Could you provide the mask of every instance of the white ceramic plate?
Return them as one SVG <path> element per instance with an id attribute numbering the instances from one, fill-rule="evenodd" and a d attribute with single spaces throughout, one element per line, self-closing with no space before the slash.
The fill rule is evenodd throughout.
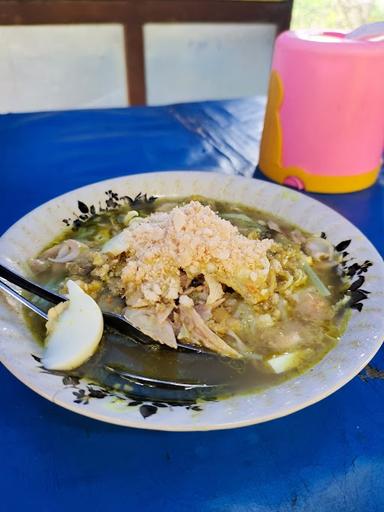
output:
<path id="1" fill-rule="evenodd" d="M 0 262 L 22 273 L 27 259 L 35 255 L 64 228 L 63 219 L 74 220 L 76 213 L 80 215 L 78 200 L 87 205 L 103 205 L 110 196 L 105 192 L 111 190 L 120 196 L 134 196 L 140 192 L 150 195 L 183 196 L 198 194 L 220 200 L 234 201 L 271 212 L 314 233 L 324 231 L 334 245 L 346 240 L 351 240 L 347 249 L 351 266 L 354 262 L 360 267 L 366 261 L 373 263 L 362 274 L 365 278 L 364 288 L 370 292 L 361 312 L 354 310 L 347 330 L 339 343 L 322 361 L 306 374 L 260 393 L 234 397 L 216 402 L 207 402 L 196 408 L 171 405 L 159 407 L 151 403 L 132 405 L 132 400 L 106 394 L 82 381 L 78 382 L 43 372 L 37 359 L 42 351 L 33 339 L 20 314 L 20 307 L 0 296 L 0 357 L 5 366 L 20 380 L 36 392 L 57 404 L 78 413 L 111 423 L 140 428 L 183 431 L 231 428 L 253 424 L 284 416 L 317 402 L 335 391 L 359 373 L 379 349 L 384 331 L 384 265 L 380 256 L 368 240 L 351 223 L 331 209 L 300 193 L 272 184 L 261 181 L 210 173 L 190 172 L 165 172 L 130 176 L 104 181 L 75 190 L 44 204 L 21 219 L 0 238 Z"/>

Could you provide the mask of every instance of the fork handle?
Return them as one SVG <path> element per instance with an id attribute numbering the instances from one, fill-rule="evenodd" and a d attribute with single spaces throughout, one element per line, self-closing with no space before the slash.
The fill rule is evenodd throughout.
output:
<path id="1" fill-rule="evenodd" d="M 52 292 L 32 282 L 18 274 L 0 264 L 0 277 L 7 280 L 11 283 L 21 287 L 21 288 L 34 294 L 54 304 L 58 304 L 59 303 L 67 300 L 66 298 L 58 294 Z"/>

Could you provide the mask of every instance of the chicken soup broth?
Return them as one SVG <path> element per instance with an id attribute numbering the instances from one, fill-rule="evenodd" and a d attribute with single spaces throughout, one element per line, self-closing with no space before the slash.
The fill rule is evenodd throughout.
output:
<path id="1" fill-rule="evenodd" d="M 96 215 L 76 227 L 65 231 L 29 263 L 33 279 L 52 290 L 65 294 L 68 279 L 73 280 L 100 305 L 102 310 L 121 314 L 136 327 L 156 341 L 150 346 L 141 346 L 110 328 L 106 328 L 99 349 L 86 363 L 70 371 L 71 375 L 89 378 L 105 386 L 126 389 L 128 384 L 121 376 L 126 371 L 167 380 L 223 384 L 223 393 L 243 392 L 275 385 L 308 369 L 320 360 L 338 341 L 346 322 L 348 284 L 342 275 L 339 255 L 323 234 L 310 234 L 287 222 L 268 213 L 233 203 L 215 201 L 201 197 L 159 198 L 132 206 L 128 205 Z M 27 321 L 39 341 L 43 341 L 45 334 L 44 321 L 26 312 Z M 177 343 L 201 346 L 212 352 L 213 356 L 182 352 Z M 151 389 L 151 396 L 157 393 L 160 400 L 171 393 L 174 400 L 182 399 L 182 393 Z M 145 396 L 147 390 L 143 386 L 138 392 Z"/>

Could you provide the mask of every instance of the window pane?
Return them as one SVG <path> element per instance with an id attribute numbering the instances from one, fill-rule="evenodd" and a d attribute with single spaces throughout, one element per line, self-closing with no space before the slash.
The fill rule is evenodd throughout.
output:
<path id="1" fill-rule="evenodd" d="M 0 112 L 12 112 L 122 106 L 127 105 L 126 78 L 124 48 L 124 33 L 121 25 L 98 24 L 94 25 L 14 26 L 0 26 Z"/>
<path id="2" fill-rule="evenodd" d="M 198 23 L 151 23 L 144 26 L 145 58 L 147 100 L 149 104 L 161 104 L 171 102 L 229 98 L 252 95 L 266 94 L 273 46 L 277 28 L 272 24 L 232 24 L 222 23 L 218 24 Z"/>

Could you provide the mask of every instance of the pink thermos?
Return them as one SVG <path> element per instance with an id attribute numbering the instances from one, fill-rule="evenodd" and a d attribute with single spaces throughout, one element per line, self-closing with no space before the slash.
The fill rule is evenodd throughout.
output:
<path id="1" fill-rule="evenodd" d="M 262 172 L 275 181 L 310 191 L 332 193 L 351 192 L 367 188 L 375 182 L 381 166 L 384 143 L 384 37 L 371 36 L 363 40 L 350 39 L 342 32 L 285 32 L 277 38 L 274 53 L 265 121 L 261 146 L 259 166 Z"/>

